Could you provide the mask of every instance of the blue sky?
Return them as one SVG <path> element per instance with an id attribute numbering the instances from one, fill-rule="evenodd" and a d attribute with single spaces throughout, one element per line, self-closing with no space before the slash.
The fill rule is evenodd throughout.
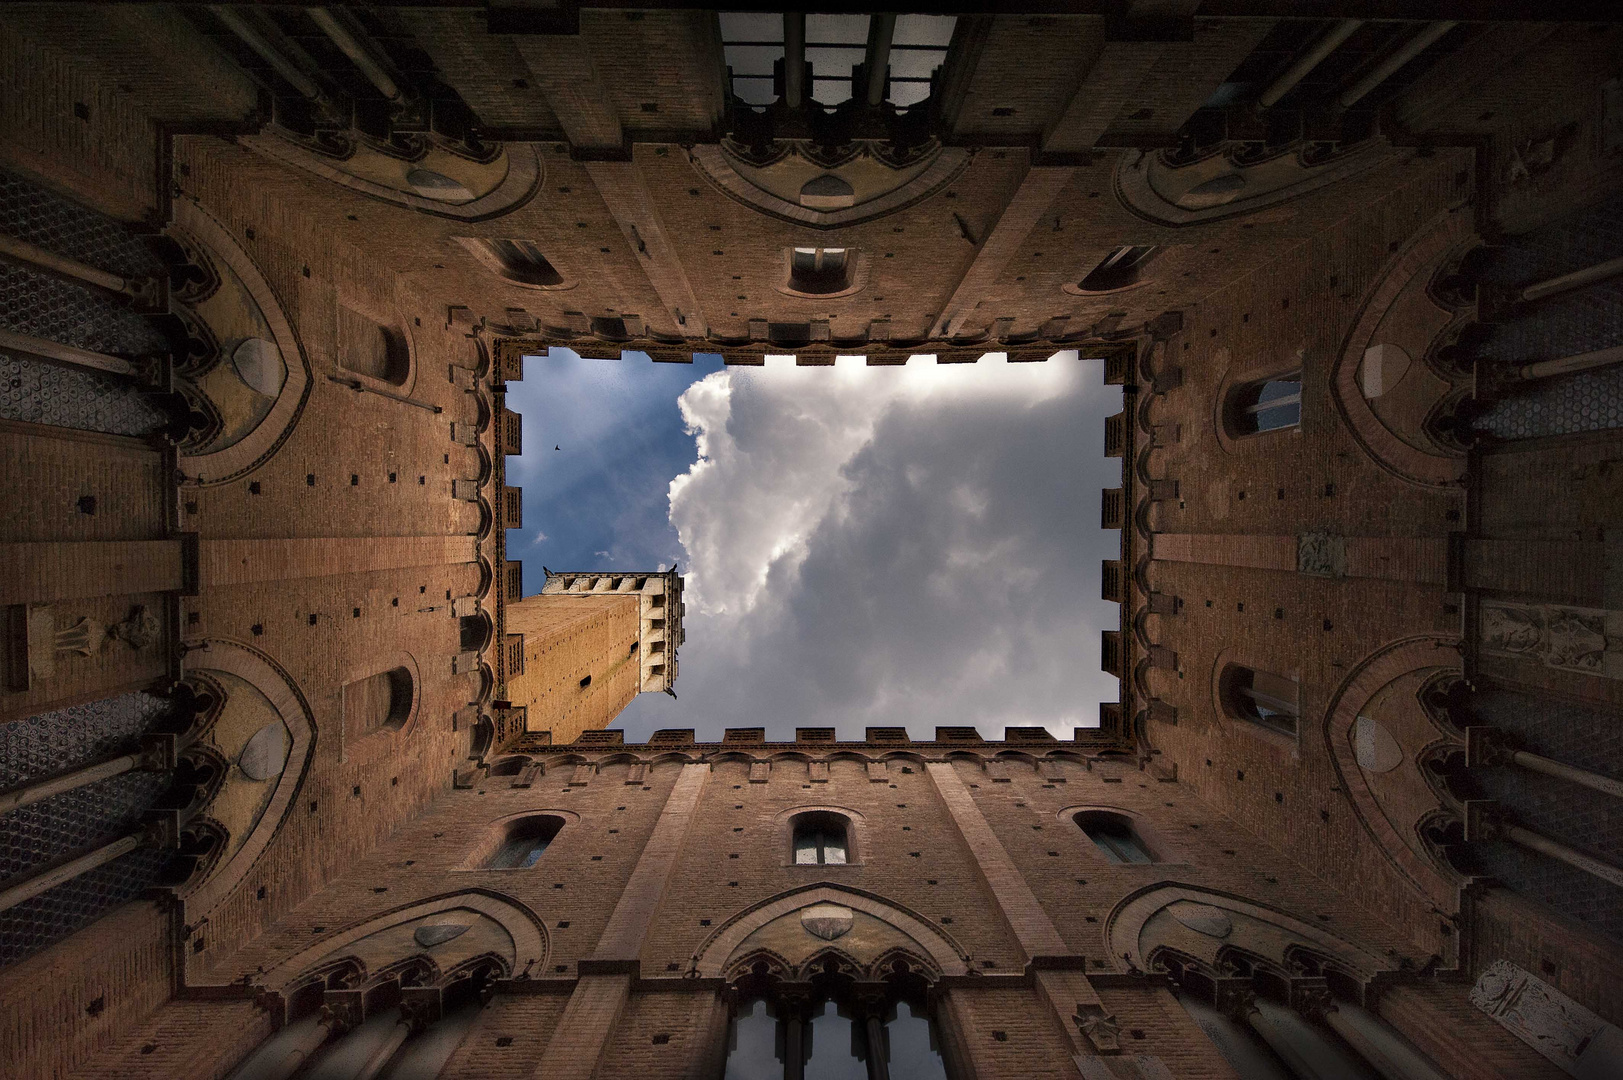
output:
<path id="1" fill-rule="evenodd" d="M 676 561 L 686 576 L 686 637 L 674 699 L 642 694 L 615 723 L 637 741 L 661 727 L 694 727 L 702 739 L 719 738 L 725 726 L 766 726 L 772 738 L 791 738 L 795 726 L 835 726 L 843 738 L 860 738 L 864 726 L 907 726 L 915 738 L 929 738 L 935 725 L 971 725 L 996 738 L 1007 724 L 1043 724 L 1060 735 L 1097 722 L 1099 700 L 1117 700 L 1117 681 L 1099 671 L 1099 629 L 1117 625 L 1117 606 L 1099 599 L 1099 562 L 1119 552 L 1119 534 L 1098 529 L 1099 489 L 1120 484 L 1120 462 L 1102 457 L 1104 417 L 1121 409 L 1119 388 L 1102 386 L 1102 364 L 1063 353 L 1041 364 L 1010 364 L 992 355 L 973 365 L 938 365 L 920 356 L 903 368 L 868 368 L 856 357 L 831 368 L 801 368 L 772 357 L 765 368 L 724 368 L 714 356 L 689 365 L 654 364 L 637 353 L 619 361 L 583 360 L 564 349 L 526 360 L 524 381 L 509 384 L 508 406 L 523 415 L 525 455 L 508 461 L 509 481 L 525 488 L 525 529 L 508 532 L 508 557 L 527 561 L 526 590 L 539 591 L 542 565 L 561 569 L 655 569 Z"/>
<path id="2" fill-rule="evenodd" d="M 524 488 L 525 529 L 508 531 L 508 556 L 527 562 L 526 592 L 539 592 L 542 564 L 556 570 L 618 569 L 641 570 L 671 565 L 681 554 L 680 540 L 668 519 L 668 488 L 672 478 L 688 469 L 694 461 L 694 438 L 685 433 L 677 399 L 689 385 L 722 368 L 720 357 L 703 357 L 692 364 L 653 363 L 639 352 L 621 360 L 580 359 L 572 350 L 555 349 L 548 355 L 526 357 L 524 381 L 508 384 L 508 407 L 522 415 L 524 456 L 508 459 L 508 481 Z"/>

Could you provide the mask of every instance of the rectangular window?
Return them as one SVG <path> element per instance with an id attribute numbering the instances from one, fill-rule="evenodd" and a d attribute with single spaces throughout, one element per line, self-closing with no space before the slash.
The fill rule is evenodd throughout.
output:
<path id="1" fill-rule="evenodd" d="M 823 863 L 828 864 L 843 865 L 848 861 L 843 837 L 824 834 L 822 838 L 823 848 Z"/>

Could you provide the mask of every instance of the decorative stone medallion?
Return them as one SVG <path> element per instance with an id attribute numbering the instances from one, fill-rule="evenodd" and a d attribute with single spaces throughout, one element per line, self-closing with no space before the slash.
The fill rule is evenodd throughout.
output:
<path id="1" fill-rule="evenodd" d="M 273 399 L 280 393 L 287 378 L 287 366 L 274 342 L 258 337 L 250 337 L 239 343 L 232 352 L 232 363 L 241 381 L 257 393 Z"/>
<path id="2" fill-rule="evenodd" d="M 1179 922 L 1186 927 L 1198 933 L 1215 938 L 1225 938 L 1232 932 L 1232 921 L 1222 909 L 1213 906 L 1199 904 L 1188 901 L 1178 901 L 1168 906 L 1168 912 Z"/>
<path id="3" fill-rule="evenodd" d="M 282 772 L 289 750 L 289 742 L 285 726 L 279 720 L 265 725 L 250 738 L 238 758 L 238 766 L 251 780 L 262 781 L 278 775 Z"/>
<path id="4" fill-rule="evenodd" d="M 1402 747 L 1386 727 L 1370 716 L 1358 716 L 1353 729 L 1353 744 L 1355 757 L 1360 767 L 1373 773 L 1384 773 L 1396 768 L 1405 759 Z"/>
<path id="5" fill-rule="evenodd" d="M 802 926 L 812 935 L 824 940 L 831 941 L 841 937 L 852 929 L 854 916 L 852 909 L 838 904 L 825 903 L 808 906 L 800 912 Z"/>
<path id="6" fill-rule="evenodd" d="M 423 948 L 430 948 L 449 941 L 461 935 L 470 927 L 466 924 L 448 923 L 425 923 L 417 927 L 413 936 L 416 943 Z"/>

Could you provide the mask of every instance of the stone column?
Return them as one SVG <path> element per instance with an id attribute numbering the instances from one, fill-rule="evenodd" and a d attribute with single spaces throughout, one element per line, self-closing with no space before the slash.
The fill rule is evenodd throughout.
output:
<path id="1" fill-rule="evenodd" d="M 1176 992 L 1174 997 L 1225 1059 L 1244 1080 L 1293 1080 L 1257 1041 L 1252 1032 L 1212 1005 L 1182 992 Z"/>
<path id="2" fill-rule="evenodd" d="M 324 1008 L 317 1015 L 295 1022 L 295 1026 L 301 1026 L 305 1029 L 295 1034 L 290 1028 L 270 1036 L 271 1041 L 286 1039 L 286 1044 L 270 1057 L 260 1058 L 253 1056 L 233 1075 L 233 1080 L 288 1080 L 300 1071 L 328 1042 L 335 1034 L 341 1034 L 345 1029 L 345 1025 L 337 1014 Z"/>
<path id="3" fill-rule="evenodd" d="M 710 771 L 709 764 L 686 764 L 671 792 L 652 833 L 591 957 L 580 964 L 581 976 L 562 1017 L 534 1075 L 539 1080 L 590 1080 L 629 998 L 631 982 L 637 972 L 641 948 L 695 814 Z"/>
<path id="4" fill-rule="evenodd" d="M 1608 862 L 1519 825 L 1508 819 L 1493 800 L 1467 800 L 1465 806 L 1465 838 L 1467 842 L 1505 841 L 1565 863 L 1613 885 L 1623 888 L 1623 867 Z"/>
<path id="5" fill-rule="evenodd" d="M 1252 1028 L 1301 1080 L 1365 1080 L 1362 1070 L 1336 1047 L 1308 1025 L 1304 1019 L 1292 1010 L 1262 998 L 1254 998 L 1244 1018 Z"/>
<path id="6" fill-rule="evenodd" d="M 139 830 L 72 859 L 35 873 L 0 892 L 0 911 L 4 911 L 143 846 L 172 847 L 178 842 L 178 820 L 171 814 L 154 818 L 150 823 Z"/>
<path id="7" fill-rule="evenodd" d="M 151 737 L 142 750 L 102 761 L 70 772 L 35 782 L 0 793 L 0 815 L 63 793 L 135 770 L 166 771 L 175 768 L 177 740 L 172 736 Z"/>
<path id="8" fill-rule="evenodd" d="M 413 1030 L 413 1024 L 409 1016 L 403 1013 L 388 1035 L 366 1060 L 353 1076 L 352 1080 L 375 1080 L 400 1048 L 411 1035 Z"/>
<path id="9" fill-rule="evenodd" d="M 1326 1007 L 1322 1014 L 1323 1021 L 1332 1029 L 1386 1080 L 1449 1080 L 1446 1076 L 1405 1039 L 1378 1017 L 1355 1005 L 1344 1002 L 1335 1002 Z"/>
<path id="10" fill-rule="evenodd" d="M 1494 728 L 1474 725 L 1466 728 L 1467 746 L 1466 758 L 1468 767 L 1512 765 L 1558 778 L 1616 798 L 1623 798 L 1623 780 L 1603 775 L 1520 749 L 1511 738 Z"/>

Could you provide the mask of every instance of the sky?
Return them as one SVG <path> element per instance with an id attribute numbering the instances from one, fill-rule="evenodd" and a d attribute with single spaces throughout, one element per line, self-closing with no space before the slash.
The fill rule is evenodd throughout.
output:
<path id="1" fill-rule="evenodd" d="M 685 576 L 686 642 L 680 650 L 676 694 L 640 694 L 613 725 L 638 742 L 659 728 L 695 728 L 700 741 L 719 739 L 725 727 L 766 727 L 768 739 L 791 739 L 795 727 L 835 727 L 841 739 L 860 739 L 866 726 L 906 726 L 914 739 L 931 738 L 936 726 L 974 726 L 996 739 L 1007 725 L 1042 725 L 1061 737 L 1097 722 L 1099 701 L 1118 699 L 1117 681 L 1099 670 L 1100 629 L 1118 626 L 1118 606 L 1100 599 L 1100 560 L 1119 557 L 1119 533 L 1099 529 L 1100 488 L 1120 486 L 1121 461 L 1102 457 L 1104 418 L 1122 408 L 1119 388 L 1102 386 L 1103 364 L 1062 352 L 1046 363 L 1009 364 L 997 353 L 975 364 L 941 365 L 917 356 L 904 367 L 867 367 L 860 358 L 842 358 L 835 367 L 796 367 L 790 358 L 769 358 L 766 368 L 724 367 L 717 356 L 690 364 L 654 364 L 641 354 L 595 361 L 556 349 L 525 360 L 525 380 L 508 384 L 508 407 L 522 414 L 524 456 L 508 458 L 508 482 L 524 487 L 525 528 L 508 532 L 508 557 L 526 561 L 525 592 L 539 592 L 543 565 L 556 570 L 680 570 Z"/>

